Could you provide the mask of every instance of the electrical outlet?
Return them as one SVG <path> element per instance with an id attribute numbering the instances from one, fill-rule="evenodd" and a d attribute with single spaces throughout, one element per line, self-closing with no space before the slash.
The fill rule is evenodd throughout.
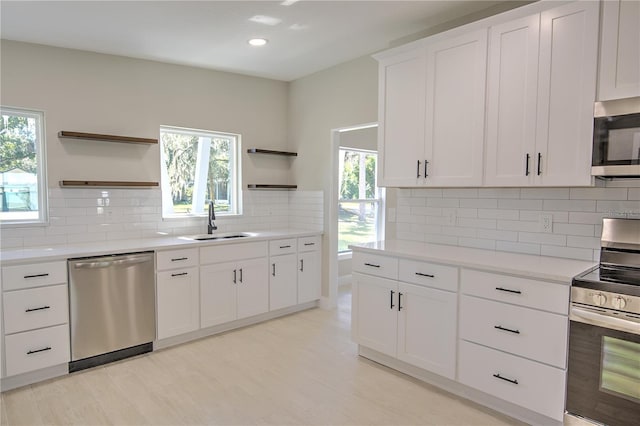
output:
<path id="1" fill-rule="evenodd" d="M 553 215 L 551 214 L 540 214 L 539 219 L 539 231 L 545 233 L 552 233 L 553 221 Z"/>

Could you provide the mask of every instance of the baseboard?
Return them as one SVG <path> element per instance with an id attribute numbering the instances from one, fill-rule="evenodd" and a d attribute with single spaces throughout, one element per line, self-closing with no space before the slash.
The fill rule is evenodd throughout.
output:
<path id="1" fill-rule="evenodd" d="M 250 317 L 202 329 L 172 337 L 167 338 L 160 340 L 154 342 L 154 350 L 158 350 L 185 343 L 217 334 L 252 325 L 283 316 L 318 307 L 319 301 L 313 301 L 281 309 Z"/>
<path id="2" fill-rule="evenodd" d="M 0 391 L 3 392 L 31 384 L 66 375 L 69 373 L 68 362 L 60 365 L 50 367 L 13 376 L 0 379 Z"/>

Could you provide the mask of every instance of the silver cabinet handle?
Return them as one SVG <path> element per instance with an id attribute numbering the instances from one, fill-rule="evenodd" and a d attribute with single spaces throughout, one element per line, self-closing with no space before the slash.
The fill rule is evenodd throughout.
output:
<path id="1" fill-rule="evenodd" d="M 495 287 L 496 290 L 499 291 L 516 294 L 521 294 L 523 293 L 519 290 L 514 290 L 508 289 L 501 287 Z"/>
<path id="2" fill-rule="evenodd" d="M 188 257 L 182 257 L 180 258 L 172 258 L 171 260 L 172 262 L 179 261 L 188 260 Z"/>
<path id="3" fill-rule="evenodd" d="M 276 274 L 276 266 L 274 262 L 272 265 L 272 276 L 274 276 L 275 278 Z"/>
<path id="4" fill-rule="evenodd" d="M 494 328 L 500 330 L 505 331 L 516 334 L 520 334 L 520 331 L 516 329 L 515 330 L 513 329 L 506 328 L 499 325 L 495 325 Z"/>
<path id="5" fill-rule="evenodd" d="M 171 275 L 172 277 L 185 276 L 189 274 L 187 272 L 184 272 L 180 273 L 172 273 Z"/>
<path id="6" fill-rule="evenodd" d="M 364 263 L 365 266 L 373 267 L 378 268 L 380 268 L 380 265 L 373 264 L 369 263 Z"/>
<path id="7" fill-rule="evenodd" d="M 302 258 L 300 261 L 300 271 L 303 272 L 304 272 L 304 261 Z"/>
<path id="8" fill-rule="evenodd" d="M 53 348 L 49 347 L 47 347 L 43 348 L 34 350 L 30 350 L 25 354 L 29 355 L 38 353 L 51 350 Z"/>
<path id="9" fill-rule="evenodd" d="M 237 271 L 235 268 L 233 271 L 233 283 L 236 284 L 237 282 Z"/>
<path id="10" fill-rule="evenodd" d="M 311 246 L 315 245 L 315 243 L 304 243 L 305 246 Z"/>
<path id="11" fill-rule="evenodd" d="M 243 268 L 239 268 L 241 269 L 238 271 L 240 271 L 239 282 L 242 283 L 243 283 Z"/>
<path id="12" fill-rule="evenodd" d="M 291 248 L 291 246 L 289 245 L 285 245 L 283 246 L 279 246 L 280 249 Z"/>
<path id="13" fill-rule="evenodd" d="M 417 160 L 417 178 L 420 178 L 420 162 L 421 161 Z"/>

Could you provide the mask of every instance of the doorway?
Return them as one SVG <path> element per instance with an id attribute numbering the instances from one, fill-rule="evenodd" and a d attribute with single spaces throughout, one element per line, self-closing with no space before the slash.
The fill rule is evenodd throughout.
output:
<path id="1" fill-rule="evenodd" d="M 342 302 L 346 293 L 350 298 L 351 268 L 351 251 L 347 248 L 348 244 L 355 244 L 384 238 L 384 190 L 376 187 L 375 182 L 377 174 L 377 123 L 366 123 L 332 130 L 332 176 L 329 212 L 329 253 L 330 259 L 329 266 L 330 304 L 335 307 L 338 303 L 338 296 Z"/>

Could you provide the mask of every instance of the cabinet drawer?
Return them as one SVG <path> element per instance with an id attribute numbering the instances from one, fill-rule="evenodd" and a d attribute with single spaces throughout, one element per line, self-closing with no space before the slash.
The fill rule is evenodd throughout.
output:
<path id="1" fill-rule="evenodd" d="M 565 368 L 566 360 L 568 324 L 568 318 L 559 315 L 463 295 L 460 308 L 461 315 L 460 338 L 498 349 L 561 368 Z"/>
<path id="2" fill-rule="evenodd" d="M 2 276 L 3 290 L 13 290 L 67 283 L 67 268 L 65 260 L 64 261 L 53 262 L 2 267 Z"/>
<path id="3" fill-rule="evenodd" d="M 197 266 L 199 262 L 199 257 L 198 248 L 191 248 L 189 249 L 185 249 L 165 251 L 160 251 L 156 253 L 157 267 L 158 270 L 163 270 L 188 267 Z"/>
<path id="4" fill-rule="evenodd" d="M 304 252 L 320 250 L 321 242 L 321 236 L 311 236 L 309 237 L 304 237 L 298 238 L 298 252 Z"/>
<path id="5" fill-rule="evenodd" d="M 68 322 L 68 299 L 67 284 L 58 285 L 39 288 L 6 292 L 3 295 L 3 300 L 5 333 L 8 334 L 66 323 Z"/>
<path id="6" fill-rule="evenodd" d="M 458 269 L 455 267 L 416 261 L 400 259 L 399 264 L 399 280 L 410 283 L 451 291 L 457 291 L 458 283 Z"/>
<path id="7" fill-rule="evenodd" d="M 570 286 L 543 281 L 465 269 L 461 273 L 461 289 L 462 293 L 486 298 L 567 315 L 569 303 Z"/>
<path id="8" fill-rule="evenodd" d="M 70 358 L 69 351 L 70 346 L 69 339 L 69 326 L 67 324 L 57 326 L 5 336 L 6 374 L 10 376 L 19 374 L 69 362 Z"/>
<path id="9" fill-rule="evenodd" d="M 464 384 L 557 420 L 562 422 L 564 409 L 565 371 L 468 342 L 461 341 L 459 347 L 458 377 L 460 382 Z"/>
<path id="10" fill-rule="evenodd" d="M 268 245 L 266 241 L 257 242 L 234 244 L 225 244 L 200 248 L 200 260 L 201 264 L 206 264 L 226 262 L 262 257 L 266 257 L 268 253 Z"/>
<path id="11" fill-rule="evenodd" d="M 352 257 L 352 267 L 353 271 L 391 279 L 398 279 L 398 259 L 379 255 L 354 251 Z"/>
<path id="12" fill-rule="evenodd" d="M 292 238 L 290 239 L 273 240 L 269 242 L 269 253 L 271 256 L 278 255 L 288 254 L 292 253 L 296 253 L 297 249 L 297 239 Z"/>

